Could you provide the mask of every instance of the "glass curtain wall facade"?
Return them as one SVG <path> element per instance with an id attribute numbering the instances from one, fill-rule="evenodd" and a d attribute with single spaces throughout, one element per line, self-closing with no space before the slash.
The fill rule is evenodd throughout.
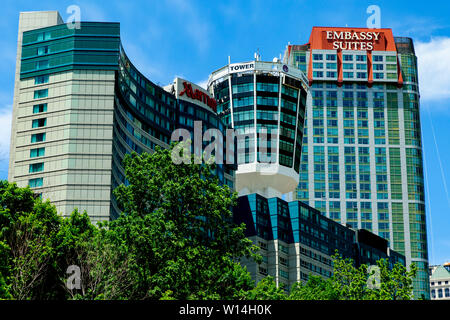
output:
<path id="1" fill-rule="evenodd" d="M 415 297 L 429 297 L 427 244 L 426 231 L 418 83 L 417 72 L 417 61 L 412 40 L 408 38 L 393 37 L 391 29 L 321 28 L 314 27 L 308 45 L 289 45 L 285 53 L 284 61 L 308 74 L 311 89 L 308 94 L 305 124 L 297 199 L 305 202 L 321 211 L 327 217 L 355 228 L 364 228 L 388 240 L 390 247 L 406 256 L 407 265 L 413 262 L 420 268 L 414 283 Z M 374 50 L 333 50 L 331 46 L 337 41 L 337 46 L 343 46 L 339 40 L 345 39 L 346 31 L 354 39 L 376 31 L 378 40 L 373 42 Z"/>
<path id="2" fill-rule="evenodd" d="M 387 259 L 391 267 L 398 262 L 405 265 L 405 257 L 393 250 L 389 249 L 386 240 L 366 230 L 355 230 L 326 217 L 319 211 L 300 201 L 285 201 L 279 198 L 267 198 L 257 194 L 238 197 L 238 203 L 234 210 L 234 221 L 239 224 L 244 222 L 247 227 L 245 233 L 260 249 L 259 253 L 262 255 L 262 264 L 257 264 L 250 260 L 245 259 L 241 261 L 247 268 L 256 282 L 269 275 L 273 277 L 278 285 L 283 285 L 285 290 L 289 291 L 292 285 L 297 282 L 306 282 L 311 274 L 325 279 L 331 277 L 333 270 L 332 256 L 336 249 L 342 257 L 353 259 L 357 267 L 362 264 L 374 265 L 379 258 Z"/>
<path id="3" fill-rule="evenodd" d="M 199 103 L 181 103 L 175 95 L 156 85 L 141 74 L 128 59 L 121 45 L 119 23 L 105 23 L 81 22 L 79 28 L 68 28 L 57 12 L 28 12 L 20 14 L 18 51 L 13 112 L 9 174 L 9 180 L 17 182 L 20 187 L 28 185 L 43 198 L 49 198 L 61 214 L 70 215 L 74 208 L 87 211 L 93 221 L 115 219 L 119 213 L 111 191 L 121 183 L 126 183 L 122 162 L 125 154 L 133 152 L 152 152 L 157 145 L 163 148 L 169 148 L 172 131 L 177 128 L 190 128 L 186 121 L 202 120 L 205 129 L 213 127 L 223 131 L 226 127 L 212 110 L 207 110 Z M 234 187 L 233 166 L 221 165 L 215 169 L 221 183 Z"/>
<path id="4" fill-rule="evenodd" d="M 257 191 L 266 196 L 279 196 L 293 191 L 298 183 L 305 106 L 306 100 L 307 80 L 303 73 L 296 70 L 291 70 L 279 62 L 250 61 L 245 63 L 230 64 L 212 73 L 208 82 L 208 89 L 214 96 L 218 103 L 217 108 L 217 113 L 242 139 L 238 138 L 237 153 L 238 170 L 236 174 L 236 189 L 240 195 L 249 194 Z M 267 133 L 266 138 L 261 133 Z"/>

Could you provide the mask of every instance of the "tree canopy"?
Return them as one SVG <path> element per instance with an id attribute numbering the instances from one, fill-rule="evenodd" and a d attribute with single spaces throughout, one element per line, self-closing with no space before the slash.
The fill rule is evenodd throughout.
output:
<path id="1" fill-rule="evenodd" d="M 412 282 L 416 269 L 413 264 L 409 271 L 400 263 L 391 268 L 385 260 L 378 261 L 379 275 L 376 286 L 369 284 L 373 276 L 365 264 L 356 269 L 351 260 L 342 258 L 337 254 L 333 256 L 334 266 L 333 276 L 328 280 L 311 274 L 307 282 L 294 284 L 289 293 L 270 276 L 255 284 L 247 270 L 238 262 L 243 256 L 261 262 L 256 247 L 244 236 L 245 225 L 234 225 L 231 208 L 236 204 L 236 195 L 228 186 L 220 184 L 214 172 L 215 164 L 176 164 L 171 161 L 171 150 L 156 149 L 154 153 L 133 154 L 125 156 L 124 163 L 126 182 L 114 190 L 115 200 L 122 213 L 116 220 L 92 224 L 87 213 L 74 210 L 69 217 L 61 217 L 49 200 L 41 200 L 29 187 L 21 188 L 14 183 L 0 181 L 0 299 L 224 299 L 322 300 L 389 299 L 412 299 Z M 69 279 L 76 280 L 75 286 L 69 285 Z M 74 278 L 69 270 L 77 270 Z"/>

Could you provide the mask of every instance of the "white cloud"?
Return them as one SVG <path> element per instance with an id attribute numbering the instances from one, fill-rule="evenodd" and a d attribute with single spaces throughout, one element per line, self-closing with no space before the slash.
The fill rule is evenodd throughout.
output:
<path id="1" fill-rule="evenodd" d="M 193 41 L 197 46 L 198 51 L 201 53 L 205 53 L 209 49 L 210 43 L 210 31 L 212 27 L 207 20 L 208 18 L 208 14 L 204 12 L 203 8 L 194 7 L 192 3 L 188 1 L 180 0 L 172 0 L 168 1 L 169 7 L 174 11 L 175 11 L 182 17 L 184 26 L 184 30 L 179 31 L 186 33 Z"/>
<path id="2" fill-rule="evenodd" d="M 9 154 L 10 142 L 11 128 L 12 106 L 10 105 L 4 107 L 0 109 L 0 138 L 1 136 L 0 143 L 0 180 L 7 179 L 8 168 L 9 164 Z"/>
<path id="3" fill-rule="evenodd" d="M 421 99 L 424 101 L 436 101 L 450 98 L 450 44 L 450 38 L 446 37 L 431 38 L 430 42 L 416 42 L 415 47 L 416 55 L 418 58 L 418 71 Z"/>
<path id="4" fill-rule="evenodd" d="M 12 106 L 6 106 L 0 110 L 0 138 L 1 136 L 0 143 L 0 161 L 8 160 L 9 158 L 10 139 L 11 131 L 12 108 Z"/>
<path id="5" fill-rule="evenodd" d="M 83 1 L 83 2 L 79 4 L 81 16 L 81 21 L 92 21 L 99 22 L 108 21 L 108 14 L 104 11 L 102 7 L 96 5 L 89 1 Z M 65 21 L 68 17 L 63 16 Z M 69 13 L 65 15 L 69 16 Z"/>
<path id="6" fill-rule="evenodd" d="M 196 84 L 199 86 L 205 89 L 206 91 L 207 87 L 208 79 L 204 79 L 206 80 L 201 81 L 198 83 Z"/>

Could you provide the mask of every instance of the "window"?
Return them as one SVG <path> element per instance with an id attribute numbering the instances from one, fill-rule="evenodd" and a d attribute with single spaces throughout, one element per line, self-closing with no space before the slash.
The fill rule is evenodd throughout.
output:
<path id="1" fill-rule="evenodd" d="M 374 78 L 377 79 L 383 79 L 384 78 L 384 74 L 382 73 L 374 73 Z"/>
<path id="2" fill-rule="evenodd" d="M 48 68 L 49 66 L 49 61 L 47 60 L 40 60 L 42 61 L 37 61 L 36 64 L 36 69 L 41 69 Z"/>
<path id="3" fill-rule="evenodd" d="M 359 79 L 363 79 L 367 77 L 366 72 L 357 72 L 357 78 Z"/>
<path id="4" fill-rule="evenodd" d="M 41 41 L 48 40 L 51 38 L 51 33 L 49 32 L 42 32 L 40 33 L 39 33 L 37 37 L 37 41 Z"/>
<path id="5" fill-rule="evenodd" d="M 46 118 L 42 118 L 40 119 L 36 119 L 32 121 L 32 128 L 37 128 L 46 126 Z"/>
<path id="6" fill-rule="evenodd" d="M 366 56 L 364 55 L 356 55 L 356 61 L 366 61 Z"/>
<path id="7" fill-rule="evenodd" d="M 315 61 L 319 60 L 323 60 L 323 55 L 321 54 L 313 54 L 313 60 Z"/>
<path id="8" fill-rule="evenodd" d="M 45 149 L 43 146 L 42 148 L 38 148 L 32 149 L 30 151 L 30 158 L 39 157 L 44 156 L 45 154 Z"/>
<path id="9" fill-rule="evenodd" d="M 28 183 L 31 188 L 42 187 L 43 185 L 43 178 L 36 178 L 34 179 L 30 179 Z"/>
<path id="10" fill-rule="evenodd" d="M 322 69 L 323 67 L 323 63 L 321 62 L 314 62 L 313 64 L 313 68 L 315 69 L 319 69 L 317 68 Z"/>
<path id="11" fill-rule="evenodd" d="M 35 85 L 39 84 L 48 83 L 49 81 L 49 75 L 42 75 L 44 76 L 39 76 L 35 77 Z"/>
<path id="12" fill-rule="evenodd" d="M 352 70 L 353 68 L 353 64 L 351 63 L 343 63 L 343 69 L 346 70 Z"/>
<path id="13" fill-rule="evenodd" d="M 29 173 L 31 173 L 40 172 L 44 170 L 44 163 L 33 163 L 35 164 L 30 164 L 29 167 Z"/>
<path id="14" fill-rule="evenodd" d="M 306 56 L 304 55 L 298 55 L 300 56 L 296 56 L 296 61 L 300 62 L 301 63 L 305 63 L 306 61 Z"/>
<path id="15" fill-rule="evenodd" d="M 37 48 L 37 55 L 43 55 L 48 53 L 48 46 L 45 46 Z"/>
<path id="16" fill-rule="evenodd" d="M 232 89 L 233 93 L 237 93 L 253 91 L 253 83 L 243 83 L 245 84 L 233 85 Z"/>
<path id="17" fill-rule="evenodd" d="M 346 61 L 353 61 L 353 55 L 345 54 L 343 56 L 343 60 Z"/>
<path id="18" fill-rule="evenodd" d="M 42 104 L 34 105 L 33 108 L 33 114 L 38 113 L 46 112 L 47 110 L 47 104 L 45 103 L 46 104 Z"/>
<path id="19" fill-rule="evenodd" d="M 354 73 L 352 72 L 343 72 L 343 78 L 348 79 L 348 78 L 352 78 L 354 77 Z"/>
<path id="20" fill-rule="evenodd" d="M 397 62 L 397 57 L 395 56 L 386 56 L 386 62 Z"/>
<path id="21" fill-rule="evenodd" d="M 337 69 L 337 64 L 335 63 L 327 63 L 326 65 L 328 70 L 329 69 L 333 69 L 333 70 Z"/>
<path id="22" fill-rule="evenodd" d="M 334 54 L 327 54 L 326 56 L 326 60 L 332 61 L 336 61 L 336 55 Z"/>
<path id="23" fill-rule="evenodd" d="M 314 77 L 323 77 L 323 72 L 321 71 L 314 71 L 313 74 Z"/>
<path id="24" fill-rule="evenodd" d="M 382 62 L 383 60 L 383 56 L 379 55 L 374 55 L 373 57 L 373 61 L 376 62 Z"/>
<path id="25" fill-rule="evenodd" d="M 373 64 L 373 70 L 383 70 L 383 64 Z"/>
<path id="26" fill-rule="evenodd" d="M 357 69 L 358 70 L 367 70 L 367 65 L 365 64 L 358 64 L 356 65 Z"/>
<path id="27" fill-rule="evenodd" d="M 36 99 L 48 97 L 48 89 L 40 89 L 42 90 L 38 90 L 34 91 L 34 99 Z"/>
<path id="28" fill-rule="evenodd" d="M 38 134 L 33 134 L 31 137 L 31 143 L 40 142 L 41 142 L 45 141 L 46 135 L 45 133 L 36 133 Z"/>
<path id="29" fill-rule="evenodd" d="M 274 92 L 278 92 L 278 83 L 257 83 L 257 91 Z M 253 84 L 252 87 L 253 89 Z"/>

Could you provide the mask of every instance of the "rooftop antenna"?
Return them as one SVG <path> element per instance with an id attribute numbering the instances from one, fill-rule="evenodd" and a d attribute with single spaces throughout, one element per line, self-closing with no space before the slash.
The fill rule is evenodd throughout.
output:
<path id="1" fill-rule="evenodd" d="M 228 64 L 230 64 L 230 56 L 228 56 Z"/>
<path id="2" fill-rule="evenodd" d="M 258 47 L 257 52 L 255 52 L 254 56 L 256 61 L 260 61 L 260 58 L 259 49 Z"/>

